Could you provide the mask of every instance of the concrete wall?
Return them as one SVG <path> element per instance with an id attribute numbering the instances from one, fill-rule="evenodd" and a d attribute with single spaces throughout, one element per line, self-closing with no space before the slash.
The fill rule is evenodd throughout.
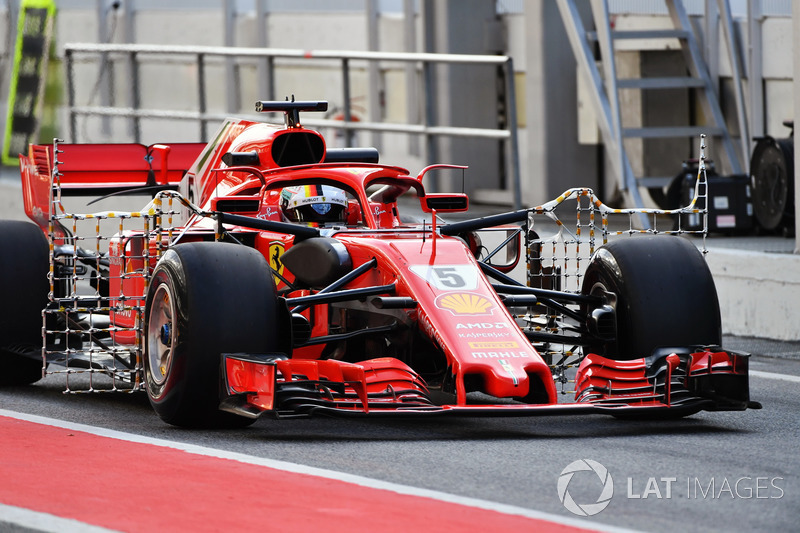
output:
<path id="1" fill-rule="evenodd" d="M 495 6 L 492 0 L 463 0 L 456 2 L 446 1 L 424 3 L 424 51 L 438 53 L 481 54 L 504 52 L 505 40 L 497 34 L 503 30 L 495 25 Z M 483 65 L 436 65 L 434 69 L 437 114 L 429 119 L 434 125 L 449 125 L 461 127 L 497 128 L 498 100 L 497 67 Z M 430 159 L 430 163 L 439 162 L 468 165 L 469 169 L 465 175 L 467 192 L 478 188 L 497 189 L 500 184 L 500 170 L 504 165 L 504 155 L 499 148 L 499 141 L 471 138 L 445 138 L 435 141 Z M 461 191 L 461 172 L 445 171 L 430 180 L 440 191 Z"/>
<path id="2" fill-rule="evenodd" d="M 494 3 L 489 0 L 471 0 L 467 3 L 438 0 L 430 3 L 440 19 L 433 46 L 437 51 L 486 53 L 487 30 L 504 34 L 490 40 L 503 43 L 515 60 L 520 129 L 523 204 L 537 204 L 576 184 L 596 188 L 606 202 L 612 202 L 609 183 L 602 191 L 606 164 L 602 148 L 595 144 L 577 145 L 580 102 L 577 95 L 574 61 L 554 2 L 526 2 L 524 13 L 503 15 L 500 24 L 492 24 Z M 270 13 L 262 24 L 252 13 L 241 13 L 236 22 L 235 45 L 250 46 L 261 43 L 260 30 L 268 47 L 367 50 L 367 22 L 365 12 L 316 12 Z M 169 9 L 169 3 L 156 10 L 139 10 L 129 24 L 122 16 L 122 8 L 105 23 L 117 18 L 113 42 L 125 42 L 129 37 L 140 43 L 218 45 L 224 44 L 224 15 L 221 2 L 219 9 Z M 766 133 L 782 138 L 787 131 L 780 122 L 794 115 L 791 18 L 769 17 L 762 21 L 763 44 L 761 57 L 764 73 Z M 438 120 L 487 126 L 497 105 L 491 74 L 444 76 L 442 83 L 448 83 Z M 154 85 L 143 93 L 143 104 L 148 107 L 197 110 L 195 66 L 166 62 L 144 68 L 141 76 Z M 335 67 L 316 63 L 304 66 L 284 64 L 276 77 L 276 97 L 294 93 L 300 98 L 327 98 L 333 107 L 342 107 L 342 84 Z M 483 141 L 443 142 L 439 161 L 471 164 L 471 174 L 487 189 L 497 187 L 498 149 Z M 410 107 L 417 107 L 417 116 L 423 117 L 418 103 L 408 99 L 403 65 L 385 65 L 380 69 L 381 119 L 404 121 Z M 59 13 L 57 33 L 59 48 L 66 42 L 98 41 L 96 1 L 72 2 Z M 426 163 L 424 154 L 411 148 L 416 144 L 404 135 L 384 135 L 382 147 L 383 160 L 418 170 Z M 143 125 L 143 142 L 199 140 L 199 128 L 190 122 L 154 121 Z M 97 119 L 84 121 L 80 128 L 84 141 L 131 140 L 131 130 L 124 120 L 111 120 L 107 129 Z M 378 42 L 381 51 L 405 51 L 403 16 L 394 14 L 379 17 Z M 243 64 L 238 72 L 239 106 L 232 114 L 249 113 L 253 100 L 261 97 L 255 64 Z M 227 112 L 224 65 L 209 65 L 206 76 L 210 111 Z M 371 94 L 365 67 L 356 65 L 352 75 L 352 102 L 357 113 L 368 118 Z M 92 94 L 97 76 L 97 65 L 83 64 L 77 69 L 80 86 L 78 103 L 83 105 L 98 98 Z M 115 100 L 119 105 L 128 102 L 127 72 L 120 65 L 114 73 Z M 616 17 L 617 26 L 668 24 L 666 17 Z M 417 15 L 415 50 L 424 50 L 423 16 Z M 723 46 L 718 64 L 722 75 L 729 74 Z M 0 23 L 0 48 L 5 47 L 6 23 Z M 370 136 L 361 133 L 358 143 L 370 144 Z M 7 89 L 7 72 L 3 72 L 1 94 Z M 60 129 L 66 132 L 66 121 L 62 113 Z M 0 8 L 0 22 L 9 15 Z M 495 200 L 510 199 L 500 194 Z M 739 36 L 748 37 L 739 27 Z"/>
<path id="3" fill-rule="evenodd" d="M 555 2 L 534 2 L 526 5 L 525 28 L 526 80 L 524 97 L 527 114 L 527 143 L 521 148 L 528 152 L 527 168 L 523 173 L 523 204 L 538 205 L 557 196 L 570 187 L 583 186 L 598 189 L 599 181 L 598 171 L 603 172 L 597 145 L 578 145 L 578 111 L 576 64 Z"/>
<path id="4" fill-rule="evenodd" d="M 800 327 L 798 309 L 800 298 L 800 255 L 792 254 L 768 253 L 718 248 L 711 248 L 706 258 L 715 280 L 721 309 L 724 333 L 784 340 L 800 340 Z"/>
<path id="5" fill-rule="evenodd" d="M 795 173 L 794 180 L 795 186 L 794 190 L 796 211 L 800 206 L 800 165 L 797 164 L 797 157 L 795 157 L 794 171 Z M 800 16 L 793 18 L 793 32 L 792 49 L 800 47 Z M 800 76 L 800 54 L 794 54 L 792 64 L 794 76 Z M 793 88 L 793 101 L 794 109 L 800 109 L 800 88 Z M 795 216 L 795 236 L 800 235 L 800 217 Z M 800 13 L 800 0 L 793 0 L 792 6 L 794 13 Z M 800 239 L 795 238 L 795 253 L 800 255 Z"/>

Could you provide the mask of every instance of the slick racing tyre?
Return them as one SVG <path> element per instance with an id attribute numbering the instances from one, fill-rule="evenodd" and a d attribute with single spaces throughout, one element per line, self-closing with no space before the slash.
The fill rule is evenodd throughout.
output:
<path id="1" fill-rule="evenodd" d="M 221 353 L 260 353 L 277 351 L 279 347 L 276 329 L 279 310 L 272 274 L 264 257 L 254 249 L 241 245 L 212 242 L 193 242 L 177 245 L 166 252 L 155 268 L 146 299 L 145 322 L 146 342 L 144 364 L 146 389 L 152 406 L 161 419 L 173 425 L 185 427 L 241 427 L 251 424 L 254 420 L 219 410 Z"/>
<path id="2" fill-rule="evenodd" d="M 650 356 L 655 348 L 701 345 L 721 345 L 721 324 L 719 304 L 713 278 L 702 254 L 689 240 L 679 237 L 647 235 L 620 238 L 599 248 L 591 259 L 583 280 L 582 293 L 597 295 L 608 293 L 616 315 L 616 339 L 609 341 L 598 341 L 585 348 L 586 353 L 593 353 L 617 360 L 628 360 Z"/>
<path id="3" fill-rule="evenodd" d="M 41 357 L 42 337 L 42 311 L 47 302 L 49 289 L 48 275 L 49 267 L 49 250 L 47 240 L 39 227 L 31 222 L 2 220 L 0 224 L 0 366 L 0 385 L 25 385 L 41 379 L 43 366 Z"/>

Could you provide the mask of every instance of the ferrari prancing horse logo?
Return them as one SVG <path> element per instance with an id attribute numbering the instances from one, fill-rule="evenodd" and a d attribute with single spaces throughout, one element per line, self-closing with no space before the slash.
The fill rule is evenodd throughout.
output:
<path id="1" fill-rule="evenodd" d="M 284 270 L 284 266 L 280 259 L 285 249 L 284 242 L 276 241 L 269 244 L 268 256 L 270 267 L 278 275 L 282 275 Z M 276 284 L 281 281 L 278 276 L 274 276 Z"/>

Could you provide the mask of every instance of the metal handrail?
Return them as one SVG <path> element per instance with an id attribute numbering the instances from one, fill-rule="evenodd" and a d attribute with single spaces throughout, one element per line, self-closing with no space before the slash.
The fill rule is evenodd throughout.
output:
<path id="1" fill-rule="evenodd" d="M 344 120 L 326 120 L 304 119 L 304 124 L 312 126 L 332 126 L 349 133 L 353 131 L 366 131 L 423 135 L 429 140 L 434 136 L 470 137 L 505 140 L 507 143 L 515 208 L 521 208 L 521 185 L 513 61 L 510 56 L 453 54 L 326 50 L 310 50 L 267 48 L 238 48 L 234 47 L 133 44 L 67 43 L 64 47 L 68 84 L 68 99 L 71 139 L 76 140 L 77 117 L 81 115 L 112 116 L 132 118 L 135 142 L 140 142 L 140 120 L 146 118 L 193 120 L 200 122 L 200 137 L 207 139 L 207 122 L 225 119 L 228 115 L 207 112 L 206 88 L 203 78 L 207 57 L 268 59 L 268 80 L 273 80 L 274 59 L 321 60 L 340 60 L 343 82 Z M 426 68 L 429 64 L 473 64 L 496 65 L 504 69 L 506 89 L 506 129 L 472 128 L 431 125 L 426 117 L 426 124 L 410 124 L 352 121 L 349 77 L 350 61 L 421 63 L 423 67 L 423 82 L 425 87 L 426 109 L 432 109 L 434 99 L 430 69 Z M 197 65 L 199 111 L 152 110 L 140 108 L 138 65 L 143 55 L 170 56 L 192 56 Z M 88 106 L 77 106 L 75 100 L 74 73 L 74 58 L 75 54 L 98 54 L 101 61 L 108 61 L 108 54 L 127 54 L 130 67 L 131 99 L 128 107 Z M 275 99 L 272 83 L 268 82 L 266 99 Z M 348 146 L 352 137 L 347 134 Z"/>

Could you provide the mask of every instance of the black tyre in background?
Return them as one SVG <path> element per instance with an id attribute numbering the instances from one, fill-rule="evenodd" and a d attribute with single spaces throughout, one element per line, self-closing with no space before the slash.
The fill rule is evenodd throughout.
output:
<path id="1" fill-rule="evenodd" d="M 49 269 L 49 252 L 48 243 L 41 229 L 31 222 L 22 221 L 0 220 L 0 385 L 25 385 L 41 379 L 43 366 L 41 357 L 42 337 L 42 311 L 47 302 L 49 289 L 48 275 Z"/>

